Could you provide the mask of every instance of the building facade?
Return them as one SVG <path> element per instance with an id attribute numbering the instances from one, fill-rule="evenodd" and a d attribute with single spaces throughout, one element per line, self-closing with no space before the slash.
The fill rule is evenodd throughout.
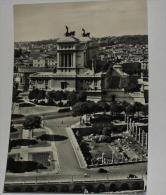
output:
<path id="1" fill-rule="evenodd" d="M 78 38 L 74 36 L 66 36 L 57 40 L 57 57 L 56 55 L 57 62 L 55 70 L 51 72 L 41 72 L 35 73 L 30 75 L 30 82 L 29 89 L 37 88 L 47 90 L 51 90 L 82 91 L 86 92 L 90 94 L 94 94 L 101 93 L 101 81 L 102 73 L 95 73 L 93 59 L 98 49 L 96 43 L 89 37 L 84 37 Z"/>

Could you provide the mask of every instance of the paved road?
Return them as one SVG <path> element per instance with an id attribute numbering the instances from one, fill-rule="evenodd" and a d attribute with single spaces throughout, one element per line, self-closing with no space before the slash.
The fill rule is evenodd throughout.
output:
<path id="1" fill-rule="evenodd" d="M 73 175 L 82 173 L 85 171 L 81 169 L 76 158 L 75 154 L 69 139 L 67 139 L 66 140 L 58 142 L 55 143 L 56 147 L 57 147 L 59 160 L 60 164 L 60 169 L 61 169 L 60 173 L 65 174 L 73 174 Z M 77 117 L 66 117 L 62 119 L 58 118 L 58 119 L 47 120 L 45 123 L 46 126 L 52 129 L 52 131 L 56 134 L 65 136 L 68 138 L 68 136 L 66 132 L 66 126 L 70 126 L 70 125 L 79 121 L 79 118 Z"/>

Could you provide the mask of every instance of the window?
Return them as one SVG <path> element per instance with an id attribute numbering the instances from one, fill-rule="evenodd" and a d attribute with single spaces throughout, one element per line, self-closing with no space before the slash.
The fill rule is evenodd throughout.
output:
<path id="1" fill-rule="evenodd" d="M 39 79 L 38 81 L 37 79 L 38 84 L 43 84 L 43 80 Z"/>
<path id="2" fill-rule="evenodd" d="M 67 82 L 61 82 L 61 89 L 66 89 L 67 87 Z"/>

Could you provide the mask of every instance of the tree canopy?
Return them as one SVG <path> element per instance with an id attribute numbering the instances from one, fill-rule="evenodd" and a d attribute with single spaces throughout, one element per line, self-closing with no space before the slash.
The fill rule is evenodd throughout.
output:
<path id="1" fill-rule="evenodd" d="M 119 114 L 124 110 L 123 106 L 119 103 L 115 101 L 111 102 L 110 106 L 110 110 L 113 115 Z"/>
<path id="2" fill-rule="evenodd" d="M 13 88 L 12 99 L 13 102 L 16 102 L 20 91 L 18 89 L 18 84 L 14 82 L 13 84 Z"/>
<path id="3" fill-rule="evenodd" d="M 127 106 L 126 109 L 126 114 L 129 115 L 134 115 L 134 114 L 136 111 L 134 105 L 131 105 L 131 104 Z"/>
<path id="4" fill-rule="evenodd" d="M 41 126 L 41 117 L 39 116 L 27 116 L 23 124 L 23 125 L 25 129 L 29 129 L 40 128 Z"/>
<path id="5" fill-rule="evenodd" d="M 136 111 L 139 117 L 139 113 L 143 110 L 143 105 L 139 102 L 135 102 L 134 105 L 135 109 L 135 113 Z"/>
<path id="6" fill-rule="evenodd" d="M 90 114 L 95 112 L 96 110 L 96 106 L 95 102 L 91 101 L 88 101 L 84 102 L 78 102 L 74 105 L 72 109 L 73 113 L 73 116 L 81 116 L 85 114 Z"/>
<path id="7" fill-rule="evenodd" d="M 29 92 L 29 99 L 37 99 L 38 100 L 45 99 L 46 95 L 46 91 L 37 89 L 33 89 L 33 90 Z"/>
<path id="8" fill-rule="evenodd" d="M 122 66 L 123 71 L 130 75 L 136 74 L 140 74 L 141 72 L 141 63 L 137 62 L 133 62 L 135 63 L 123 63 Z"/>

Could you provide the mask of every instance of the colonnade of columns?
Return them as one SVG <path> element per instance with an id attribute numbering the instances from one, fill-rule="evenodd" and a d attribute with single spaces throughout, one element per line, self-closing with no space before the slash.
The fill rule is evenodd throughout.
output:
<path id="1" fill-rule="evenodd" d="M 74 60 L 75 62 L 74 55 L 72 54 L 60 54 L 59 59 L 59 66 L 62 67 L 73 67 L 74 65 Z"/>
<path id="2" fill-rule="evenodd" d="M 148 133 L 146 132 L 138 125 L 133 121 L 132 120 L 132 119 L 128 117 L 126 118 L 127 126 L 127 130 L 134 138 L 139 144 L 142 144 L 140 145 L 146 148 L 148 148 Z"/>

